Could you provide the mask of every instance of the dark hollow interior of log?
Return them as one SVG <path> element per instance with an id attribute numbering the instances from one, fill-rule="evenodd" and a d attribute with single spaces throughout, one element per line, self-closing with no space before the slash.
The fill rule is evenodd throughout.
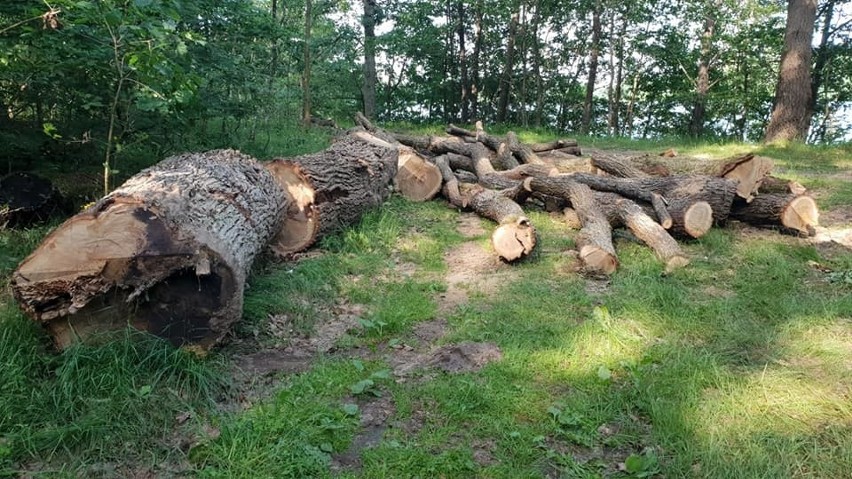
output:
<path id="1" fill-rule="evenodd" d="M 193 269 L 180 270 L 151 288 L 137 302 L 134 317 L 134 326 L 166 339 L 177 346 L 196 343 L 216 334 L 211 328 L 210 320 L 234 295 L 234 283 L 229 272 L 220 268 L 215 268 L 211 274 L 198 276 Z"/>

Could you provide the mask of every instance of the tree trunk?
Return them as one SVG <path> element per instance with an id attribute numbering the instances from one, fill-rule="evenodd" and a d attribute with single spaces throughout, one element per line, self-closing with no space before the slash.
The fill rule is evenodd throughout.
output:
<path id="1" fill-rule="evenodd" d="M 510 20 L 508 34 L 506 52 L 503 71 L 500 81 L 500 89 L 496 121 L 501 124 L 506 122 L 512 79 L 515 57 L 515 45 L 519 22 L 519 13 L 513 13 Z"/>
<path id="2" fill-rule="evenodd" d="M 575 239 L 580 258 L 586 271 L 593 273 L 613 274 L 618 266 L 618 262 L 612 241 L 612 232 L 610 224 L 595 198 L 594 192 L 587 186 L 579 183 L 567 182 L 566 187 L 567 197 L 580 220 L 582 227 Z M 535 185 L 535 178 L 530 185 Z"/>
<path id="3" fill-rule="evenodd" d="M 376 0 L 363 0 L 363 13 L 362 22 L 364 30 L 364 83 L 362 89 L 365 116 L 370 119 L 376 119 L 376 96 L 377 78 L 375 54 L 376 46 L 375 28 L 376 24 Z"/>
<path id="4" fill-rule="evenodd" d="M 456 31 L 458 38 L 458 44 L 461 91 L 461 123 L 468 123 L 470 120 L 470 85 L 466 52 L 465 23 L 466 18 L 463 1 L 456 1 L 457 16 Z"/>
<path id="5" fill-rule="evenodd" d="M 303 38 L 303 70 L 301 78 L 302 96 L 302 121 L 305 126 L 310 125 L 311 111 L 312 107 L 311 88 L 311 70 L 312 64 L 311 45 L 312 27 L 313 19 L 312 4 L 313 0 L 306 0 L 305 5 L 304 33 Z"/>
<path id="6" fill-rule="evenodd" d="M 287 202 L 273 177 L 255 160 L 230 149 L 172 157 L 143 171 L 91 207 L 60 225 L 18 268 L 12 276 L 13 293 L 24 311 L 34 320 L 46 325 L 60 349 L 102 332 L 130 326 L 164 337 L 176 345 L 193 344 L 206 348 L 218 342 L 242 315 L 243 291 L 251 262 L 278 230 Z"/>
<path id="7" fill-rule="evenodd" d="M 593 97 L 597 74 L 599 51 L 600 51 L 601 27 L 600 17 L 601 11 L 601 1 L 597 0 L 593 8 L 592 35 L 589 57 L 589 68 L 581 126 L 580 130 L 582 134 L 589 134 L 593 109 Z"/>
<path id="8" fill-rule="evenodd" d="M 471 111 L 470 110 L 471 118 L 475 120 L 480 119 L 479 103 L 480 83 L 480 59 L 483 41 L 483 5 L 481 0 L 474 2 L 474 47 L 471 62 L 470 97 Z"/>
<path id="9" fill-rule="evenodd" d="M 305 250 L 321 238 L 355 222 L 367 211 L 382 204 L 391 193 L 390 184 L 397 171 L 398 151 L 390 145 L 381 146 L 348 136 L 335 142 L 330 148 L 317 153 L 286 159 L 275 159 L 266 165 L 288 197 L 288 206 L 283 225 L 271 243 L 271 248 L 278 256 L 285 258 Z"/>
<path id="10" fill-rule="evenodd" d="M 837 0 L 827 0 L 823 6 L 823 21 L 819 45 L 816 49 L 816 56 L 814 64 L 812 81 L 811 86 L 811 115 L 816 111 L 820 102 L 819 93 L 823 80 L 826 68 L 831 55 L 829 48 L 829 41 L 832 34 L 831 25 L 834 15 L 834 8 Z"/>
<path id="11" fill-rule="evenodd" d="M 811 117 L 812 93 L 811 75 L 812 41 L 816 11 L 816 0 L 789 0 L 788 5 L 784 52 L 781 57 L 779 78 L 776 88 L 774 106 L 764 139 L 766 143 L 781 141 L 804 140 L 808 131 Z"/>
<path id="12" fill-rule="evenodd" d="M 710 56 L 716 21 L 716 14 L 722 3 L 720 0 L 716 0 L 712 5 L 706 5 L 703 34 L 702 34 L 698 65 L 698 71 L 695 88 L 695 97 L 690 125 L 690 135 L 694 137 L 699 137 L 703 135 L 706 107 L 706 98 L 709 90 L 710 84 L 709 78 L 710 74 Z"/>

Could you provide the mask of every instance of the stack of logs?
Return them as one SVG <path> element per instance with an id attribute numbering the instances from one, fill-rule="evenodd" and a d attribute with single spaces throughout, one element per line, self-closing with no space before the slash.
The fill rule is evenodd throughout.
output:
<path id="1" fill-rule="evenodd" d="M 426 138 L 382 131 L 359 114 L 358 126 L 320 153 L 262 163 L 236 151 L 220 150 L 175 156 L 137 174 L 113 192 L 56 228 L 11 276 L 12 291 L 24 312 L 47 328 L 60 348 L 128 325 L 164 337 L 178 345 L 195 345 L 205 349 L 219 342 L 242 313 L 243 293 L 252 263 L 264 249 L 285 260 L 313 245 L 318 239 L 356 221 L 365 212 L 383 203 L 393 189 L 412 201 L 427 201 L 441 192 L 455 207 L 472 210 L 498 223 L 491 240 L 496 253 L 507 262 L 527 257 L 536 246 L 536 231 L 521 205 L 537 205 L 564 213 L 578 222 L 577 247 L 585 271 L 612 274 L 619 264 L 611 236 L 613 227 L 625 227 L 653 249 L 669 272 L 690 262 L 674 238 L 698 238 L 730 218 L 811 235 L 818 215 L 815 203 L 799 185 L 770 177 L 771 161 L 749 155 L 719 163 L 645 157 L 619 158 L 604 155 L 582 158 L 576 141 L 562 140 L 526 146 L 511 132 L 504 137 L 489 135 L 478 123 L 475 132 L 449 125 L 448 136 Z"/>
<path id="2" fill-rule="evenodd" d="M 437 166 L 443 176 L 443 195 L 457 207 L 470 209 L 501 224 L 492 239 L 496 252 L 507 262 L 527 256 L 535 246 L 535 231 L 520 205 L 536 202 L 551 211 L 561 211 L 581 229 L 575 239 L 583 269 L 591 273 L 612 274 L 618 267 L 617 255 L 612 242 L 612 228 L 624 227 L 653 250 L 668 272 L 688 264 L 689 260 L 675 239 L 695 239 L 705 235 L 713 225 L 721 226 L 731 219 L 802 235 L 812 235 L 818 220 L 817 205 L 800 184 L 768 176 L 773 166 L 771 160 L 749 154 L 719 162 L 692 158 L 651 156 L 618 156 L 601 153 L 584 159 L 575 140 L 559 140 L 543 144 L 523 145 L 511 131 L 504 138 L 488 134 L 479 122 L 473 132 L 450 124 L 446 131 L 450 136 L 432 137 L 414 136 L 384 132 L 359 116 L 358 125 L 373 134 L 415 149 Z"/>

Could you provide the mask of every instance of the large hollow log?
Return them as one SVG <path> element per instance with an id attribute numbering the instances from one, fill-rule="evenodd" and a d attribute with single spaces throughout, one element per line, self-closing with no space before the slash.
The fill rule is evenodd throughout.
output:
<path id="1" fill-rule="evenodd" d="M 819 212 L 815 201 L 811 197 L 793 194 L 767 194 L 756 196 L 751 203 L 737 203 L 732 210 L 730 217 L 757 226 L 766 226 L 779 228 L 783 231 L 794 232 L 799 235 L 810 236 L 815 235 L 815 228 L 818 224 Z"/>
<path id="2" fill-rule="evenodd" d="M 69 219 L 48 236 L 34 252 L 22 262 L 12 276 L 12 290 L 25 314 L 46 326 L 60 349 L 106 331 L 132 326 L 168 339 L 176 345 L 191 344 L 206 348 L 218 342 L 242 313 L 243 291 L 251 262 L 278 230 L 286 200 L 272 176 L 256 160 L 229 149 L 172 157 L 130 178 L 126 183 L 85 211 Z"/>
<path id="3" fill-rule="evenodd" d="M 380 205 L 387 199 L 391 192 L 390 185 L 397 172 L 398 150 L 391 145 L 365 141 L 349 135 L 337 141 L 329 148 L 317 153 L 286 159 L 275 159 L 265 165 L 286 193 L 289 200 L 283 225 L 269 246 L 282 259 L 305 250 L 321 238 L 355 222 L 367 211 Z"/>

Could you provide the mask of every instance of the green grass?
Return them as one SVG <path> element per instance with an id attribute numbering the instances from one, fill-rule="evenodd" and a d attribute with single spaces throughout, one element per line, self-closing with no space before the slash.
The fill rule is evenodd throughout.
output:
<path id="1" fill-rule="evenodd" d="M 270 318 L 287 315 L 296 331 L 307 334 L 332 317 L 340 304 L 361 305 L 361 327 L 340 339 L 340 352 L 320 355 L 307 372 L 253 379 L 266 385 L 247 402 L 239 385 L 230 385 L 225 374 L 237 348 L 225 348 L 205 360 L 136 334 L 108 345 L 79 347 L 60 354 L 51 351 L 44 334 L 17 313 L 7 293 L 0 298 L 0 475 L 13 476 L 40 468 L 42 477 L 94 476 L 110 465 L 163 475 L 179 472 L 200 477 L 497 477 L 706 477 L 710 478 L 845 477 L 852 463 L 852 286 L 835 273 L 852 271 L 852 252 L 822 253 L 801 239 L 772 234 L 747 236 L 735 229 L 717 230 L 683 246 L 693 261 L 688 267 L 667 276 L 649 249 L 620 238 L 617 243 L 621 268 L 604 284 L 579 277 L 571 268 L 572 233 L 550 214 L 529 213 L 540 234 L 539 253 L 517 266 L 495 292 L 469 291 L 469 301 L 446 313 L 439 308 L 439 298 L 447 292 L 445 252 L 469 240 L 486 245 L 492 226 L 484 220 L 485 234 L 466 239 L 456 229 L 457 212 L 438 201 L 414 205 L 396 197 L 352 227 L 321 242 L 320 254 L 289 263 L 268 263 L 255 269 L 246 292 L 244 320 L 237 326 L 237 339 L 256 338 L 263 347 L 284 348 L 287 340 L 268 334 Z M 723 157 L 746 150 L 775 157 L 785 177 L 802 178 L 821 193 L 820 205 L 828 210 L 852 207 L 852 192 L 837 175 L 848 171 L 852 155 L 847 148 L 771 147 L 680 142 L 674 145 L 684 154 Z M 448 334 L 437 343 L 495 342 L 503 357 L 478 371 L 459 374 L 419 373 L 398 382 L 388 375 L 395 346 L 411 344 L 416 325 L 440 316 L 447 321 Z M 333 458 L 347 451 L 360 432 L 359 421 L 376 394 L 392 406 L 388 426 L 375 446 L 360 451 L 360 469 L 333 469 Z M 47 230 L 0 233 L 3 278 Z M 580 137 L 581 144 L 655 150 L 673 145 L 666 142 L 628 143 Z M 526 141 L 547 140 L 547 134 L 523 133 Z M 813 267 L 814 262 L 829 267 L 834 274 Z M 175 420 L 189 411 L 186 423 Z"/>

